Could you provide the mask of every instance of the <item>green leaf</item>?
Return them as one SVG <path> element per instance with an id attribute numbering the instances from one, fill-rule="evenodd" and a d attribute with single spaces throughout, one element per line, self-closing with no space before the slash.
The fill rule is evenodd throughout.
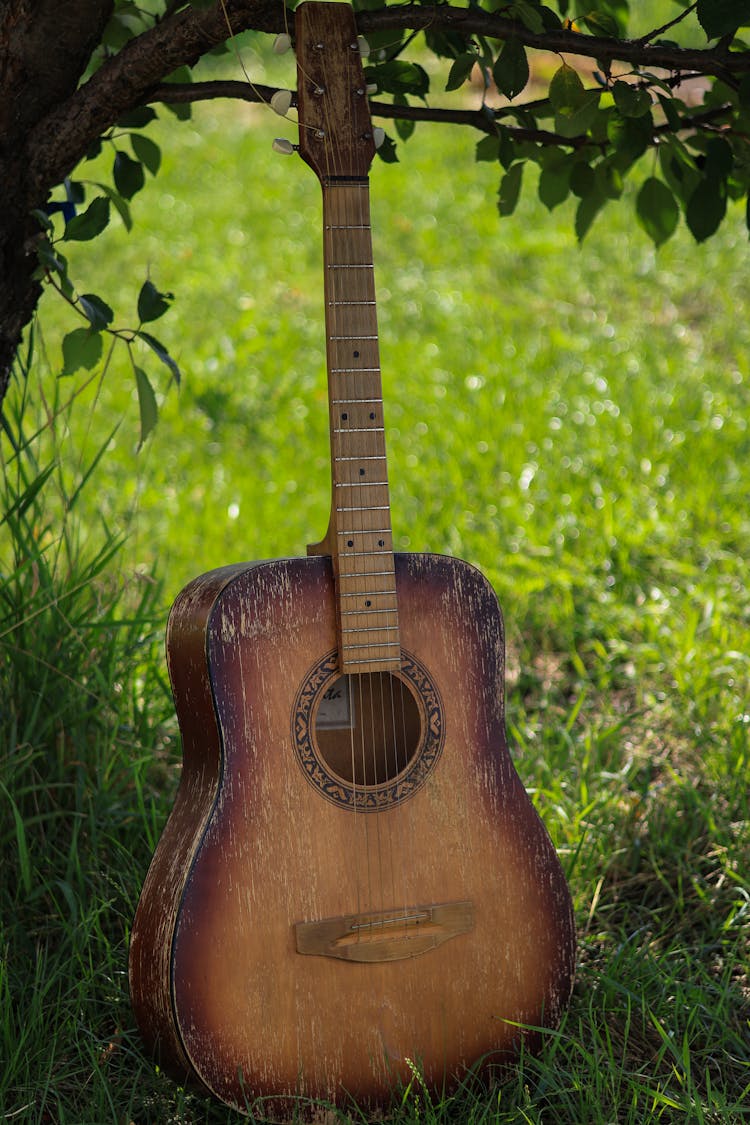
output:
<path id="1" fill-rule="evenodd" d="M 399 162 L 396 144 L 392 138 L 386 133 L 383 141 L 376 151 L 377 156 L 386 163 L 395 163 Z"/>
<path id="2" fill-rule="evenodd" d="M 651 99 L 647 90 L 641 89 L 622 80 L 618 80 L 614 84 L 612 91 L 615 104 L 620 114 L 626 117 L 640 117 L 648 113 L 651 107 Z"/>
<path id="3" fill-rule="evenodd" d="M 621 34 L 620 26 L 616 18 L 611 14 L 605 12 L 593 11 L 581 17 L 581 21 L 590 33 L 598 37 L 613 38 L 619 38 Z"/>
<path id="4" fill-rule="evenodd" d="M 173 299 L 173 293 L 160 293 L 150 280 L 146 280 L 143 284 L 139 294 L 137 306 L 140 323 L 150 322 L 160 318 L 168 311 L 170 303 Z"/>
<path id="5" fill-rule="evenodd" d="M 707 177 L 724 181 L 732 172 L 734 165 L 734 154 L 730 145 L 726 140 L 720 137 L 715 137 L 710 140 L 706 146 L 705 173 Z"/>
<path id="6" fill-rule="evenodd" d="M 114 318 L 113 309 L 101 298 L 95 294 L 79 294 L 78 301 L 82 310 L 89 321 L 93 330 L 100 331 L 108 326 Z"/>
<path id="7" fill-rule="evenodd" d="M 550 82 L 549 89 L 549 100 L 555 112 L 569 115 L 581 106 L 585 99 L 585 90 L 582 80 L 576 71 L 565 62 L 556 71 Z"/>
<path id="8" fill-rule="evenodd" d="M 161 162 L 161 150 L 159 146 L 149 138 L 139 133 L 135 133 L 130 136 L 131 143 L 134 153 L 137 158 L 148 170 L 153 175 L 157 175 Z"/>
<path id="9" fill-rule="evenodd" d="M 726 212 L 727 201 L 723 183 L 713 178 L 705 178 L 700 182 L 688 201 L 685 214 L 687 225 L 697 242 L 704 241 L 716 232 Z"/>
<path id="10" fill-rule="evenodd" d="M 697 7 L 697 17 L 708 39 L 718 38 L 732 33 L 739 27 L 750 23 L 750 0 L 698 0 Z"/>
<path id="11" fill-rule="evenodd" d="M 66 225 L 63 237 L 64 241 L 85 241 L 93 239 L 105 229 L 109 221 L 109 199 L 100 196 L 95 198 L 84 212 L 70 219 Z"/>
<path id="12" fill-rule="evenodd" d="M 52 271 L 64 276 L 67 276 L 67 260 L 51 242 L 44 236 L 36 245 L 37 258 L 46 271 Z"/>
<path id="13" fill-rule="evenodd" d="M 478 58 L 476 52 L 470 51 L 461 54 L 455 58 L 451 66 L 445 88 L 448 92 L 459 88 L 469 77 Z"/>
<path id="14" fill-rule="evenodd" d="M 509 38 L 504 44 L 493 67 L 493 77 L 498 88 L 503 94 L 511 100 L 524 89 L 529 80 L 529 64 L 524 46 L 517 39 Z"/>
<path id="15" fill-rule="evenodd" d="M 115 158 L 113 169 L 113 177 L 116 189 L 124 199 L 129 200 L 145 185 L 145 174 L 141 163 L 132 159 L 125 151 L 118 151 Z"/>
<path id="16" fill-rule="evenodd" d="M 62 376 L 68 376 L 73 374 L 82 367 L 89 370 L 99 362 L 103 349 L 103 342 L 101 334 L 91 328 L 82 327 L 72 331 L 65 336 L 62 341 L 63 361 Z"/>
<path id="17" fill-rule="evenodd" d="M 134 370 L 138 397 L 140 418 L 140 439 L 138 447 L 140 449 L 156 425 L 158 418 L 158 408 L 155 394 L 147 375 L 140 367 L 134 365 Z"/>
<path id="18" fill-rule="evenodd" d="M 475 162 L 483 161 L 492 162 L 499 160 L 499 139 L 497 135 L 487 135 L 477 142 L 475 153 Z"/>
<path id="19" fill-rule="evenodd" d="M 379 91 L 389 92 L 395 94 L 409 94 L 423 98 L 429 91 L 429 77 L 426 71 L 420 65 L 397 59 L 369 68 L 365 71 L 368 81 L 377 81 Z"/>
<path id="20" fill-rule="evenodd" d="M 111 186 L 96 182 L 95 186 L 102 190 L 118 212 L 126 229 L 130 231 L 133 225 L 129 205 Z"/>
<path id="21" fill-rule="evenodd" d="M 117 127 L 124 129 L 129 129 L 142 128 L 157 118 L 157 114 L 151 106 L 139 106 L 128 112 L 117 120 Z"/>
<path id="22" fill-rule="evenodd" d="M 556 114 L 555 119 L 555 130 L 563 136 L 570 137 L 584 135 L 593 130 L 598 119 L 602 117 L 599 108 L 600 91 L 587 91 L 584 99 L 575 111 L 565 110 Z"/>
<path id="23" fill-rule="evenodd" d="M 394 123 L 398 135 L 401 140 L 406 141 L 411 137 L 416 127 L 416 123 L 414 120 L 406 119 L 396 119 Z M 394 98 L 394 104 L 396 104 L 396 98 Z"/>
<path id="24" fill-rule="evenodd" d="M 511 215 L 515 209 L 519 198 L 522 181 L 524 165 L 521 161 L 511 167 L 501 179 L 498 200 L 498 209 L 501 216 Z"/>
<path id="25" fill-rule="evenodd" d="M 529 0 L 515 0 L 508 9 L 508 14 L 517 16 L 521 23 L 531 31 L 536 34 L 543 34 L 545 29 L 543 17 L 540 8 Z"/>
<path id="26" fill-rule="evenodd" d="M 410 136 L 414 133 L 417 123 L 411 120 L 407 117 L 402 120 L 397 117 L 395 121 L 396 129 L 401 141 L 408 141 Z M 408 106 L 408 100 L 402 93 L 398 93 L 394 98 L 394 106 Z"/>
<path id="27" fill-rule="evenodd" d="M 169 369 L 178 385 L 181 379 L 181 372 L 176 362 L 170 355 L 167 350 L 161 342 L 150 334 L 142 330 L 138 330 L 136 334 L 140 339 L 150 347 L 165 366 Z"/>
<path id="28" fill-rule="evenodd" d="M 617 160 L 621 167 L 627 167 L 645 152 L 651 142 L 653 133 L 653 121 L 651 113 L 638 117 L 624 117 L 615 111 L 607 123 L 607 136 L 616 152 Z"/>
<path id="29" fill-rule="evenodd" d="M 668 186 L 656 177 L 649 177 L 644 182 L 638 194 L 636 202 L 636 215 L 641 225 L 657 247 L 666 241 L 675 231 L 679 218 L 679 206 Z"/>
<path id="30" fill-rule="evenodd" d="M 583 241 L 594 220 L 607 201 L 607 197 L 601 192 L 595 190 L 581 199 L 576 212 L 575 223 L 575 230 L 579 243 Z"/>
<path id="31" fill-rule="evenodd" d="M 570 190 L 571 169 L 568 157 L 557 162 L 551 163 L 542 168 L 539 178 L 538 187 L 538 194 L 541 201 L 550 211 L 566 199 Z"/>
<path id="32" fill-rule="evenodd" d="M 523 146 L 515 141 L 509 129 L 502 125 L 498 125 L 499 147 L 498 155 L 501 164 L 506 171 L 509 169 L 517 157 L 518 151 Z"/>
<path id="33" fill-rule="evenodd" d="M 673 132 L 678 132 L 682 125 L 679 108 L 683 103 L 678 99 L 669 97 L 659 94 L 658 98 L 665 116 L 668 125 Z"/>
<path id="34" fill-rule="evenodd" d="M 594 170 L 585 160 L 579 160 L 574 165 L 570 174 L 570 188 L 574 195 L 582 198 L 590 194 L 594 189 L 596 177 Z"/>
<path id="35" fill-rule="evenodd" d="M 595 0 L 594 6 L 595 12 L 588 13 L 588 19 L 595 15 L 601 20 L 607 21 L 606 27 L 613 23 L 616 29 L 614 32 L 608 31 L 607 35 L 613 34 L 619 38 L 626 35 L 629 12 L 629 0 Z"/>

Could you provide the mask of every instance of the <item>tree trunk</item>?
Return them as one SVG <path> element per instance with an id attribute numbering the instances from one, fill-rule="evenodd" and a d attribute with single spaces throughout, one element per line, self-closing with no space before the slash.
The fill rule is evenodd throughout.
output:
<path id="1" fill-rule="evenodd" d="M 35 244 L 40 228 L 29 212 L 43 204 L 53 184 L 37 184 L 35 192 L 29 180 L 30 164 L 29 140 L 38 122 L 74 94 L 114 8 L 113 0 L 78 0 L 73 4 L 61 4 L 56 0 L 7 0 L 0 15 L 0 199 L 5 200 L 0 219 L 0 403 L 7 389 L 12 363 L 24 326 L 30 321 L 41 293 L 41 284 L 32 277 L 36 267 Z"/>
<path id="2" fill-rule="evenodd" d="M 72 171 L 95 140 L 130 109 L 149 100 L 149 92 L 180 65 L 196 63 L 201 56 L 229 36 L 228 19 L 233 33 L 252 28 L 269 32 L 283 30 L 284 11 L 278 0 L 236 0 L 204 10 L 188 7 L 177 10 L 128 42 L 124 48 L 87 76 L 87 70 L 114 9 L 114 0 L 80 0 L 62 5 L 58 0 L 5 0 L 0 9 L 0 200 L 4 201 L 0 214 L 0 406 L 7 388 L 12 364 L 24 328 L 32 317 L 43 288 L 33 276 L 37 265 L 35 245 L 41 230 L 30 212 L 43 207 L 52 189 Z"/>

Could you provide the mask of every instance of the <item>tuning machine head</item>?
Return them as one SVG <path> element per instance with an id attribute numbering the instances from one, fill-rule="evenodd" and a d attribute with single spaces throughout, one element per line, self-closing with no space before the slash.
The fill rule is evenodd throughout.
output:
<path id="1" fill-rule="evenodd" d="M 272 150 L 276 153 L 282 155 L 290 155 L 298 150 L 298 146 L 291 143 L 292 142 L 285 138 L 275 138 L 272 143 Z"/>

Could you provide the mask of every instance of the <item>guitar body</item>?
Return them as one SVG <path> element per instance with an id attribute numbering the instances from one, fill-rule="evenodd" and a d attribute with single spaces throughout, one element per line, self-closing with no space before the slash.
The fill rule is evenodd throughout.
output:
<path id="1" fill-rule="evenodd" d="M 184 770 L 178 796 L 147 877 L 133 927 L 130 970 L 133 1004 L 144 1039 L 174 1074 L 196 1078 L 224 1102 L 245 1109 L 258 1097 L 386 1100 L 395 1079 L 410 1080 L 410 1059 L 433 1087 L 447 1085 L 479 1059 L 503 1062 L 539 1036 L 517 1025 L 554 1026 L 571 991 L 575 943 L 570 897 L 553 846 L 513 767 L 506 743 L 503 710 L 504 628 L 493 590 L 475 568 L 449 557 L 411 554 L 394 556 L 402 657 L 400 670 L 380 675 L 370 699 L 356 697 L 348 715 L 322 719 L 322 710 L 339 691 L 334 580 L 330 557 L 294 558 L 220 569 L 193 581 L 176 600 L 169 623 L 167 649 L 177 712 L 184 741 Z M 354 763 L 362 727 L 410 727 L 371 769 Z M 383 683 L 391 700 L 382 707 Z"/>

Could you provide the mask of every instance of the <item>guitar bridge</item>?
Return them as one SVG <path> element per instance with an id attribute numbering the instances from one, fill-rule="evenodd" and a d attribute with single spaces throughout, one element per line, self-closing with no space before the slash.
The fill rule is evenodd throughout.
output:
<path id="1" fill-rule="evenodd" d="M 295 928 L 297 953 L 324 956 L 358 962 L 383 962 L 418 956 L 473 928 L 474 922 L 473 902 L 465 901 L 346 915 L 318 921 L 296 923 Z"/>

